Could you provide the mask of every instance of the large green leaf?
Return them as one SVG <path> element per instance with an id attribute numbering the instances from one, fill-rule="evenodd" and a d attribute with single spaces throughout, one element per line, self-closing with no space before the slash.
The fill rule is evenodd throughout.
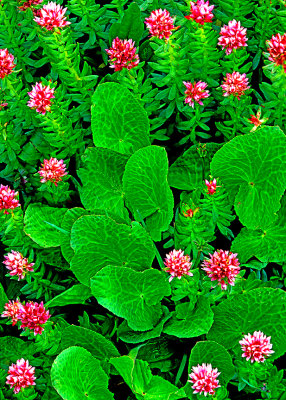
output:
<path id="1" fill-rule="evenodd" d="M 126 266 L 138 270 L 142 270 L 151 267 L 155 254 L 154 244 L 149 236 L 139 223 L 134 222 L 131 226 L 117 223 L 112 219 L 105 216 L 93 216 L 84 216 L 78 219 L 73 226 L 71 236 L 71 245 L 75 252 L 75 254 L 71 261 L 71 268 L 79 281 L 86 285 L 90 285 L 90 278 L 96 274 L 99 270 L 105 266 L 110 265 Z"/>
<path id="2" fill-rule="evenodd" d="M 46 303 L 46 307 L 50 307 L 63 306 L 71 304 L 84 304 L 85 301 L 91 296 L 91 292 L 90 288 L 84 285 L 80 284 L 73 286 L 65 291 L 56 296 Z"/>
<path id="3" fill-rule="evenodd" d="M 224 184 L 229 193 L 235 198 L 234 203 L 235 209 L 240 221 L 250 229 L 265 228 L 275 221 L 275 213 L 280 209 L 280 199 L 285 189 L 286 177 L 286 137 L 282 131 L 277 127 L 271 127 L 267 126 L 259 130 L 245 135 L 241 135 L 236 137 L 226 144 L 215 154 L 211 163 L 211 169 L 213 176 L 219 177 Z"/>
<path id="4" fill-rule="evenodd" d="M 0 313 L 1 315 L 4 310 L 4 307 L 7 302 L 8 302 L 8 298 L 5 293 L 4 289 L 1 283 L 0 284 Z"/>
<path id="5" fill-rule="evenodd" d="M 241 354 L 241 350 L 239 342 L 245 334 L 253 334 L 254 331 L 261 331 L 268 336 L 271 336 L 271 341 L 275 353 L 271 355 L 271 359 L 277 358 L 283 355 L 286 351 L 286 293 L 280 289 L 264 288 L 257 288 L 245 294 L 236 295 L 222 302 L 217 306 L 212 308 L 214 315 L 214 323 L 208 334 L 208 339 L 216 341 L 221 344 L 227 349 L 232 349 L 239 354 Z"/>
<path id="6" fill-rule="evenodd" d="M 68 234 L 61 227 L 61 223 L 65 214 L 68 210 L 65 208 L 56 208 L 47 206 L 43 206 L 39 204 L 31 204 L 27 208 L 24 219 L 25 229 L 25 233 L 34 241 L 39 245 L 46 248 L 49 247 L 55 247 L 60 246 L 62 241 L 63 236 Z"/>
<path id="7" fill-rule="evenodd" d="M 114 398 L 112 393 L 107 389 L 108 385 L 108 377 L 105 373 L 100 365 L 100 362 L 96 359 L 85 348 L 73 346 L 61 352 L 54 362 L 51 369 L 51 378 L 53 386 L 64 400 L 82 400 L 86 398 L 90 400 L 111 400 Z"/>
<path id="8" fill-rule="evenodd" d="M 123 177 L 123 187 L 128 202 L 133 212 L 135 218 L 138 222 L 146 218 L 146 226 L 152 237 L 156 241 L 161 240 L 161 232 L 167 230 L 172 219 L 174 203 L 173 195 L 167 181 L 168 167 L 168 160 L 166 150 L 158 146 L 150 146 L 139 150 L 128 160 Z"/>
<path id="9" fill-rule="evenodd" d="M 107 82 L 98 86 L 92 98 L 91 117 L 91 125 L 94 144 L 99 147 L 103 147 L 125 154 L 131 154 L 142 147 L 150 145 L 149 134 L 149 122 L 147 114 L 143 107 L 128 89 L 117 83 Z"/>
<path id="10" fill-rule="evenodd" d="M 162 308 L 160 302 L 164 296 L 170 295 L 170 286 L 164 273 L 154 269 L 145 270 L 144 272 L 137 272 L 129 268 L 109 266 L 104 268 L 95 275 L 91 280 L 91 289 L 99 304 L 103 306 L 118 316 L 126 319 L 131 329 L 139 331 L 144 331 L 152 329 L 158 322 L 162 314 Z"/>
<path id="11" fill-rule="evenodd" d="M 124 197 L 122 179 L 125 166 L 129 156 L 127 156 L 105 148 L 95 147 L 97 148 L 87 148 L 87 149 L 82 157 L 84 167 L 79 169 L 78 174 L 81 180 L 82 184 L 80 191 L 81 202 L 85 208 L 90 210 L 101 209 L 117 214 L 121 217 L 128 220 L 128 212 L 124 205 Z"/>

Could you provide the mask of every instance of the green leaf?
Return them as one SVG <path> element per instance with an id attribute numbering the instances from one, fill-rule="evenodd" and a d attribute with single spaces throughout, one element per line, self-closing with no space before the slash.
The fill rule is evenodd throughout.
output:
<path id="1" fill-rule="evenodd" d="M 238 342 L 248 333 L 253 334 L 254 331 L 261 331 L 266 335 L 271 337 L 271 341 L 275 353 L 270 356 L 272 360 L 282 356 L 286 351 L 286 293 L 280 289 L 264 288 L 252 289 L 247 293 L 233 296 L 230 298 L 221 302 L 218 306 L 212 308 L 214 315 L 214 323 L 208 335 L 208 340 L 214 340 L 221 344 L 227 349 L 233 349 L 236 353 L 241 355 L 241 348 Z"/>
<path id="2" fill-rule="evenodd" d="M 164 273 L 154 269 L 150 269 L 143 272 L 137 272 L 129 268 L 123 267 L 115 267 L 111 266 L 104 268 L 95 275 L 91 280 L 91 289 L 99 304 L 106 308 L 118 316 L 126 319 L 131 329 L 139 331 L 144 331 L 152 329 L 158 322 L 162 314 L 162 308 L 160 302 L 164 296 L 170 295 L 170 286 Z"/>
<path id="3" fill-rule="evenodd" d="M 109 400 L 114 399 L 113 394 L 107 389 L 108 385 L 108 377 L 105 373 L 100 365 L 100 362 L 96 359 L 85 348 L 73 346 L 61 352 L 54 362 L 51 369 L 51 378 L 53 386 L 64 400 L 82 400 L 86 398 L 90 400 Z"/>
<path id="4" fill-rule="evenodd" d="M 185 399 L 186 395 L 183 388 L 179 389 L 174 385 L 160 376 L 154 376 L 146 389 L 146 394 L 144 397 L 145 400 L 172 400 Z"/>
<path id="5" fill-rule="evenodd" d="M 52 299 L 48 302 L 46 303 L 46 307 L 50 307 L 63 306 L 71 304 L 84 304 L 87 299 L 91 296 L 91 292 L 90 288 L 84 285 L 80 284 L 73 286 Z"/>
<path id="6" fill-rule="evenodd" d="M 15 363 L 18 359 L 22 357 L 28 359 L 31 355 L 35 353 L 34 343 L 28 343 L 24 341 L 19 338 L 10 336 L 6 336 L 4 337 L 0 337 L 0 368 L 7 368 L 11 363 Z"/>
<path id="7" fill-rule="evenodd" d="M 154 244 L 149 236 L 139 223 L 134 222 L 131 227 L 127 225 L 117 223 L 111 218 L 104 216 L 94 216 L 84 216 L 77 220 L 73 226 L 71 236 L 71 245 L 75 252 L 75 254 L 71 261 L 71 268 L 79 281 L 86 285 L 90 285 L 90 278 L 94 276 L 100 269 L 108 265 L 119 265 L 124 266 L 138 270 L 142 270 L 151 267 L 155 254 Z"/>
<path id="8" fill-rule="evenodd" d="M 92 98 L 91 117 L 91 126 L 93 135 L 93 139 L 95 146 L 107 148 L 123 154 L 131 154 L 142 147 L 150 145 L 149 136 L 149 122 L 147 114 L 143 107 L 128 89 L 117 83 L 107 82 L 98 86 Z"/>
<path id="9" fill-rule="evenodd" d="M 286 164 L 282 161 L 286 159 L 286 138 L 283 132 L 277 127 L 272 127 L 267 126 L 249 134 L 237 136 L 225 145 L 215 154 L 211 163 L 211 169 L 214 177 L 220 177 L 221 181 L 225 184 L 227 191 L 235 198 L 234 203 L 236 212 L 242 224 L 246 225 L 250 229 L 264 228 L 270 225 L 275 220 L 275 213 L 280 209 L 280 199 L 285 189 L 286 175 Z"/>
<path id="10" fill-rule="evenodd" d="M 130 206 L 137 221 L 141 221 L 146 218 L 146 227 L 155 241 L 161 240 L 161 232 L 167 230 L 172 219 L 174 203 L 173 195 L 167 181 L 168 167 L 168 160 L 166 150 L 158 146 L 150 146 L 139 150 L 128 160 L 123 177 L 123 187 L 126 194 L 127 201 Z"/>
<path id="11" fill-rule="evenodd" d="M 62 239 L 64 235 L 61 230 L 61 223 L 65 214 L 68 210 L 65 208 L 56 208 L 47 206 L 43 206 L 39 204 L 31 204 L 27 208 L 24 219 L 25 229 L 25 233 L 34 241 L 39 245 L 44 248 L 51 247 L 56 247 L 61 245 Z"/>
<path id="12" fill-rule="evenodd" d="M 4 310 L 4 307 L 7 302 L 8 302 L 8 298 L 5 293 L 4 289 L 1 283 L 0 284 L 0 313 L 1 315 Z"/>
<path id="13" fill-rule="evenodd" d="M 128 212 L 124 205 L 124 197 L 122 179 L 125 166 L 128 159 L 128 156 L 103 148 L 98 147 L 96 148 L 87 148 L 87 149 L 82 157 L 83 163 L 83 168 L 79 168 L 78 175 L 82 182 L 82 187 L 80 190 L 80 195 L 81 201 L 84 207 L 91 210 L 98 209 L 103 209 L 107 212 L 111 212 L 118 215 L 123 218 L 128 220 Z"/>

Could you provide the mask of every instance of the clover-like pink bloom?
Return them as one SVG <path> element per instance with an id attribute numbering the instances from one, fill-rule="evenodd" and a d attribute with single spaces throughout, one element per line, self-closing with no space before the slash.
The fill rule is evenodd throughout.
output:
<path id="1" fill-rule="evenodd" d="M 203 363 L 202 365 L 197 365 L 196 367 L 192 366 L 192 373 L 188 375 L 191 379 L 187 381 L 193 383 L 192 389 L 194 389 L 194 394 L 204 394 L 205 396 L 210 395 L 214 395 L 217 388 L 220 387 L 219 382 L 217 378 L 220 373 L 217 368 L 213 369 L 211 364 L 207 364 Z"/>
<path id="2" fill-rule="evenodd" d="M 16 325 L 19 320 L 19 315 L 20 309 L 22 305 L 20 301 L 18 299 L 16 300 L 9 300 L 9 302 L 5 304 L 4 308 L 4 312 L 1 315 L 1 317 L 6 318 L 10 318 L 12 321 L 12 326 Z"/>
<path id="3" fill-rule="evenodd" d="M 224 77 L 224 82 L 221 86 L 224 92 L 222 95 L 226 97 L 232 95 L 236 97 L 240 100 L 240 96 L 244 95 L 246 90 L 250 88 L 248 85 L 248 78 L 247 78 L 245 73 L 241 74 L 238 72 L 233 72 L 232 74 L 228 73 L 227 73 L 225 79 Z"/>
<path id="4" fill-rule="evenodd" d="M 259 331 L 255 331 L 252 336 L 249 332 L 247 336 L 246 334 L 244 337 L 239 343 L 241 346 L 243 352 L 242 357 L 245 357 L 247 361 L 250 360 L 252 364 L 255 361 L 259 363 L 265 361 L 265 358 L 270 356 L 275 351 L 271 350 L 273 345 L 270 343 L 271 336 L 267 337 L 263 332 Z"/>
<path id="5" fill-rule="evenodd" d="M 219 250 L 210 255 L 210 260 L 204 260 L 202 266 L 203 266 L 202 270 L 204 270 L 211 279 L 211 281 L 218 281 L 218 283 L 221 287 L 222 291 L 227 289 L 227 284 L 234 286 L 235 282 L 235 276 L 239 273 L 240 269 L 240 264 L 237 258 L 236 259 L 237 254 L 227 251 Z M 227 283 L 226 282 L 227 278 Z"/>
<path id="6" fill-rule="evenodd" d="M 217 186 L 217 182 L 216 179 L 214 179 L 209 182 L 208 180 L 205 180 L 205 183 L 207 187 L 208 191 L 207 193 L 212 195 L 212 194 L 216 193 Z"/>
<path id="7" fill-rule="evenodd" d="M 176 29 L 174 25 L 174 20 L 170 15 L 170 14 L 166 9 L 162 10 L 163 9 L 158 9 L 156 10 L 151 12 L 151 13 L 150 17 L 146 18 L 144 22 L 149 30 L 151 36 L 153 37 L 157 37 L 160 39 L 169 39 L 170 35 L 172 34 L 172 30 Z"/>
<path id="8" fill-rule="evenodd" d="M 285 73 L 286 71 L 286 33 L 285 33 L 281 36 L 280 32 L 277 34 L 272 36 L 272 37 L 268 42 L 267 40 L 269 54 L 270 54 L 269 60 L 273 62 L 277 65 L 282 65 L 284 69 Z"/>
<path id="9" fill-rule="evenodd" d="M 45 115 L 48 110 L 50 113 L 51 105 L 51 98 L 54 98 L 54 91 L 55 89 L 48 86 L 43 86 L 42 83 L 37 83 L 33 86 L 32 87 L 32 91 L 27 93 L 29 94 L 30 99 L 27 104 L 30 108 L 36 109 L 36 111 L 44 115 Z"/>
<path id="10" fill-rule="evenodd" d="M 129 70 L 135 67 L 139 64 L 139 57 L 137 53 L 136 55 L 136 50 L 135 43 L 132 39 L 126 40 L 127 39 L 122 40 L 117 37 L 112 41 L 112 47 L 108 49 L 105 49 L 109 56 L 110 68 L 114 68 L 116 72 L 117 71 L 121 71 L 124 67 Z"/>
<path id="11" fill-rule="evenodd" d="M 21 389 L 31 386 L 36 385 L 35 380 L 36 378 L 34 374 L 35 370 L 35 367 L 30 366 L 28 360 L 24 360 L 24 358 L 22 358 L 18 360 L 17 359 L 16 364 L 12 364 L 9 368 L 8 373 L 6 380 L 6 384 L 10 385 L 10 389 L 14 388 L 13 389 L 15 394 L 19 393 Z"/>
<path id="12" fill-rule="evenodd" d="M 18 277 L 18 281 L 19 281 L 24 278 L 28 271 L 32 272 L 33 270 L 34 263 L 29 263 L 27 258 L 24 258 L 22 254 L 20 252 L 12 250 L 11 252 L 4 256 L 5 260 L 3 263 L 10 272 L 10 275 L 13 276 L 17 275 Z"/>
<path id="13" fill-rule="evenodd" d="M 9 103 L 1 103 L 0 106 L 0 110 L 1 112 L 2 108 L 6 107 L 8 104 Z"/>
<path id="14" fill-rule="evenodd" d="M 66 26 L 70 24 L 70 22 L 66 21 L 66 17 L 64 16 L 68 8 L 64 8 L 60 5 L 54 2 L 49 2 L 41 8 L 38 13 L 39 14 L 35 16 L 34 21 L 39 25 L 46 28 L 46 29 L 50 31 L 56 28 L 61 28 Z"/>
<path id="15" fill-rule="evenodd" d="M 0 187 L 0 211 L 4 209 L 4 214 L 9 214 L 8 210 L 13 209 L 17 207 L 20 207 L 19 201 L 15 198 L 18 194 L 18 193 L 11 189 L 8 185 L 6 186 L 5 186 L 1 184 Z"/>
<path id="16" fill-rule="evenodd" d="M 190 262 L 190 258 L 188 255 L 184 255 L 184 251 L 180 250 L 174 250 L 167 254 L 164 263 L 166 266 L 166 272 L 169 272 L 171 275 L 169 279 L 170 283 L 174 277 L 178 277 L 178 279 L 182 279 L 180 278 L 184 275 L 194 276 L 193 275 L 190 271 L 190 270 L 192 266 L 192 262 Z"/>
<path id="17" fill-rule="evenodd" d="M 63 160 L 58 160 L 55 158 L 53 158 L 51 156 L 50 160 L 44 160 L 43 164 L 41 164 L 42 166 L 38 172 L 41 176 L 42 177 L 41 182 L 44 183 L 48 181 L 53 182 L 57 187 L 57 182 L 61 181 L 63 176 L 67 175 L 66 169 L 66 165 L 65 165 Z"/>
<path id="18" fill-rule="evenodd" d="M 214 10 L 214 5 L 209 5 L 209 1 L 204 2 L 204 0 L 198 0 L 195 2 L 191 1 L 190 3 L 191 9 L 191 13 L 190 15 L 185 17 L 185 18 L 190 20 L 191 19 L 200 24 L 203 25 L 206 23 L 212 22 L 212 18 L 215 16 L 212 13 L 213 8 Z"/>
<path id="19" fill-rule="evenodd" d="M 184 93 L 185 93 L 186 97 L 185 99 L 185 103 L 189 104 L 190 106 L 194 108 L 194 101 L 201 105 L 203 105 L 202 101 L 201 100 L 206 98 L 210 96 L 209 91 L 205 90 L 208 84 L 202 81 L 192 83 L 190 82 L 186 82 L 184 81 L 183 83 L 187 89 Z"/>
<path id="20" fill-rule="evenodd" d="M 46 310 L 42 301 L 39 305 L 37 302 L 30 301 L 25 304 L 21 306 L 19 312 L 19 320 L 21 320 L 21 328 L 23 329 L 27 328 L 34 331 L 34 335 L 41 334 L 44 330 L 43 326 L 47 321 L 50 317 L 49 311 Z"/>
<path id="21" fill-rule="evenodd" d="M 0 78 L 2 79 L 6 76 L 12 73 L 14 68 L 16 64 L 14 64 L 14 56 L 8 52 L 8 49 L 0 49 Z"/>
<path id="22" fill-rule="evenodd" d="M 32 7 L 41 3 L 42 3 L 43 0 L 27 0 L 27 1 L 23 3 L 23 5 L 18 8 L 23 11 L 24 11 L 29 8 L 34 8 Z"/>
<path id="23" fill-rule="evenodd" d="M 233 21 L 229 21 L 228 25 L 225 25 L 221 28 L 220 35 L 218 42 L 219 45 L 222 46 L 222 49 L 226 49 L 226 54 L 229 55 L 233 50 L 241 47 L 245 47 L 247 46 L 246 41 L 248 40 L 246 36 L 246 33 L 247 29 L 242 27 L 241 26 L 239 20 L 238 22 L 235 20 L 231 20 Z"/>

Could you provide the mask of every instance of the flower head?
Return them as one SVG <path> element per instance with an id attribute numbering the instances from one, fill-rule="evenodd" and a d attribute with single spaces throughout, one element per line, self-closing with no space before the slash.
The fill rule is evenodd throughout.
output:
<path id="1" fill-rule="evenodd" d="M 139 57 L 136 51 L 135 42 L 132 41 L 132 39 L 126 40 L 122 40 L 117 37 L 113 40 L 111 48 L 104 50 L 109 54 L 110 68 L 115 68 L 115 71 L 120 71 L 124 68 L 129 70 L 135 67 L 139 64 Z"/>
<path id="2" fill-rule="evenodd" d="M 44 325 L 50 317 L 49 311 L 46 311 L 42 301 L 39 305 L 37 302 L 30 301 L 20 307 L 19 318 L 21 321 L 21 328 L 26 329 L 24 328 L 29 328 L 30 330 L 34 330 L 34 335 L 41 334 L 44 329 L 42 325 Z"/>
<path id="3" fill-rule="evenodd" d="M 235 277 L 239 273 L 240 269 L 240 264 L 237 258 L 236 259 L 237 254 L 227 251 L 222 250 L 214 251 L 214 254 L 210 254 L 210 259 L 203 262 L 202 266 L 203 266 L 202 270 L 204 270 L 211 279 L 211 281 L 218 281 L 218 284 L 221 286 L 222 290 L 226 290 L 227 284 L 234 286 Z M 225 281 L 227 278 L 227 283 Z"/>
<path id="4" fill-rule="evenodd" d="M 24 11 L 29 8 L 33 8 L 33 6 L 37 5 L 41 3 L 42 3 L 43 0 L 28 0 L 24 2 L 22 6 L 19 7 L 20 10 Z"/>
<path id="5" fill-rule="evenodd" d="M 10 385 L 11 390 L 13 388 L 15 394 L 19 393 L 21 389 L 30 386 L 35 385 L 35 380 L 36 378 L 34 374 L 35 368 L 29 365 L 29 361 L 22 359 L 17 360 L 16 364 L 13 364 L 9 367 L 8 374 L 6 381 L 6 384 Z"/>
<path id="6" fill-rule="evenodd" d="M 145 21 L 144 21 L 152 37 L 157 37 L 160 39 L 169 39 L 170 35 L 172 34 L 172 30 L 176 29 L 173 24 L 175 19 L 171 18 L 170 14 L 166 9 L 162 10 L 163 9 L 158 9 L 156 10 L 151 12 L 151 13 L 150 17 L 146 18 Z"/>
<path id="7" fill-rule="evenodd" d="M 251 114 L 251 118 L 248 119 L 249 122 L 254 125 L 250 132 L 254 131 L 265 122 L 269 119 L 268 118 L 264 118 L 260 119 L 261 115 L 261 108 L 259 108 L 256 115 Z"/>
<path id="8" fill-rule="evenodd" d="M 191 382 L 193 384 L 192 389 L 194 389 L 194 394 L 204 394 L 205 396 L 210 395 L 214 395 L 217 388 L 220 387 L 218 378 L 216 379 L 220 373 L 217 368 L 213 369 L 211 364 L 207 364 L 203 363 L 202 365 L 197 365 L 196 367 L 192 367 L 192 373 L 188 375 L 191 379 L 187 382 Z"/>
<path id="9" fill-rule="evenodd" d="M 241 74 L 238 72 L 233 72 L 232 74 L 228 73 L 227 73 L 225 79 L 224 77 L 224 82 L 221 86 L 223 90 L 224 91 L 223 96 L 228 97 L 226 96 L 232 95 L 236 97 L 240 100 L 240 96 L 244 95 L 246 90 L 250 88 L 248 85 L 248 78 L 247 78 L 245 73 Z"/>
<path id="10" fill-rule="evenodd" d="M 1 112 L 2 108 L 6 107 L 8 104 L 9 103 L 1 103 L 0 106 L 0 110 Z"/>
<path id="11" fill-rule="evenodd" d="M 213 10 L 214 6 L 214 5 L 209 6 L 209 1 L 204 2 L 204 0 L 198 0 L 195 2 L 191 1 L 190 3 L 191 9 L 191 15 L 184 17 L 190 20 L 191 19 L 198 23 L 202 25 L 206 24 L 204 23 L 212 22 L 212 19 L 214 16 L 211 11 Z"/>
<path id="12" fill-rule="evenodd" d="M 221 35 L 218 41 L 218 43 L 224 50 L 226 47 L 226 54 L 229 55 L 233 50 L 241 47 L 245 47 L 247 46 L 246 41 L 248 40 L 246 36 L 246 33 L 247 29 L 242 27 L 241 26 L 239 21 L 233 20 L 234 21 L 229 21 L 228 25 L 224 25 L 221 29 L 220 34 Z"/>
<path id="13" fill-rule="evenodd" d="M 14 60 L 14 56 L 8 52 L 8 49 L 0 49 L 0 79 L 2 79 L 6 76 L 12 73 L 13 68 L 15 67 Z"/>
<path id="14" fill-rule="evenodd" d="M 12 250 L 10 254 L 9 252 L 5 257 L 4 255 L 5 261 L 4 260 L 3 263 L 10 272 L 10 275 L 13 276 L 17 275 L 18 277 L 18 281 L 19 281 L 24 278 L 27 272 L 32 272 L 33 270 L 34 263 L 29 263 L 27 258 L 24 258 L 22 254 L 20 252 Z"/>
<path id="15" fill-rule="evenodd" d="M 19 315 L 20 309 L 22 305 L 18 299 L 14 301 L 9 300 L 9 302 L 5 304 L 4 309 L 5 310 L 1 315 L 1 317 L 7 318 L 11 318 L 12 322 L 12 326 L 16 325 L 16 324 L 19 320 Z"/>
<path id="16" fill-rule="evenodd" d="M 188 255 L 184 255 L 184 252 L 181 250 L 174 250 L 167 254 L 164 263 L 166 266 L 166 272 L 169 272 L 171 275 L 169 279 L 170 282 L 174 277 L 178 277 L 178 279 L 182 279 L 180 278 L 184 275 L 194 276 L 193 275 L 190 271 L 190 270 L 192 266 L 192 262 L 190 262 L 190 258 Z"/>
<path id="17" fill-rule="evenodd" d="M 271 350 L 273 345 L 270 343 L 271 336 L 267 337 L 263 332 L 259 331 L 255 331 L 252 336 L 249 332 L 247 336 L 246 334 L 244 337 L 239 343 L 241 346 L 243 352 L 242 357 L 245 357 L 247 361 L 250 359 L 252 364 L 254 361 L 259 362 L 265 362 L 265 357 L 269 357 L 275 351 Z"/>
<path id="18" fill-rule="evenodd" d="M 5 209 L 4 214 L 9 214 L 9 212 L 5 210 L 13 209 L 17 207 L 20 207 L 19 201 L 15 198 L 18 194 L 18 193 L 11 189 L 8 185 L 6 186 L 5 186 L 1 184 L 0 187 L 0 210 Z"/>
<path id="19" fill-rule="evenodd" d="M 209 182 L 208 180 L 205 180 L 205 183 L 207 187 L 208 191 L 207 193 L 212 195 L 212 194 L 216 193 L 217 186 L 217 182 L 216 179 L 214 179 Z"/>
<path id="20" fill-rule="evenodd" d="M 55 89 L 48 86 L 42 86 L 42 83 L 37 83 L 33 86 L 32 87 L 32 91 L 27 93 L 29 94 L 30 99 L 27 104 L 30 108 L 35 108 L 37 112 L 38 112 L 44 115 L 48 110 L 50 113 L 51 103 L 51 98 L 54 98 L 54 91 Z"/>
<path id="21" fill-rule="evenodd" d="M 35 16 L 34 21 L 39 25 L 46 28 L 46 29 L 50 31 L 56 28 L 61 28 L 70 24 L 70 22 L 66 21 L 65 13 L 67 10 L 67 8 L 61 8 L 63 7 L 54 2 L 48 2 L 47 4 L 43 6 L 44 7 L 39 10 L 39 15 Z"/>
<path id="22" fill-rule="evenodd" d="M 183 83 L 187 89 L 184 93 L 185 93 L 186 97 L 185 99 L 185 103 L 189 104 L 190 106 L 194 108 L 194 101 L 200 104 L 201 105 L 203 105 L 202 101 L 200 100 L 209 97 L 210 95 L 208 90 L 205 90 L 207 86 L 207 83 L 201 81 L 192 83 L 190 82 L 186 82 L 184 81 Z"/>
<path id="23" fill-rule="evenodd" d="M 281 36 L 280 32 L 277 34 L 272 36 L 272 38 L 268 41 L 267 41 L 269 48 L 268 46 L 269 56 L 270 54 L 269 60 L 273 62 L 277 65 L 282 65 L 284 69 L 285 73 L 286 71 L 286 33 L 285 33 Z"/>
<path id="24" fill-rule="evenodd" d="M 50 158 L 50 160 L 45 159 L 42 165 L 42 166 L 38 172 L 41 176 L 42 177 L 41 182 L 44 183 L 48 181 L 49 181 L 53 182 L 57 187 L 57 182 L 61 181 L 63 176 L 67 175 L 66 169 L 66 165 L 65 165 L 63 160 L 58 160 L 55 158 Z"/>

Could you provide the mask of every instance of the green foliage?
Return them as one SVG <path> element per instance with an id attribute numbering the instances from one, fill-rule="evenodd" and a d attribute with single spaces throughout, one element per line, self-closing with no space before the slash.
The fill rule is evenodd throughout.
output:
<path id="1" fill-rule="evenodd" d="M 84 304 L 85 301 L 91 296 L 91 292 L 89 287 L 85 286 L 86 285 L 78 284 L 80 285 L 75 285 L 53 298 L 48 302 L 46 304 L 47 307 L 51 307 L 64 306 L 70 304 Z"/>

